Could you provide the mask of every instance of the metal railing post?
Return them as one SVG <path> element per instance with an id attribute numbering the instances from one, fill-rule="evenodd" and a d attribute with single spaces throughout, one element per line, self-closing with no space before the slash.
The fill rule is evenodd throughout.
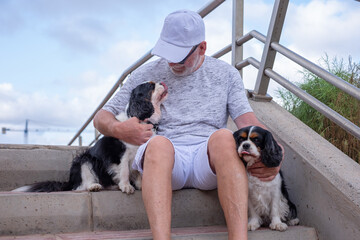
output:
<path id="1" fill-rule="evenodd" d="M 232 24 L 232 42 L 231 46 L 232 56 L 232 66 L 236 66 L 237 63 L 242 61 L 243 59 L 243 46 L 241 45 L 237 45 L 236 40 L 243 36 L 244 28 L 244 0 L 233 0 Z M 243 69 L 239 70 L 241 76 L 242 78 L 242 70 Z"/>
<path id="2" fill-rule="evenodd" d="M 256 100 L 267 100 L 266 95 L 270 79 L 269 77 L 265 75 L 265 69 L 269 68 L 272 69 L 274 64 L 274 61 L 276 56 L 276 52 L 271 47 L 271 42 L 279 42 L 281 34 L 289 0 L 275 0 L 274 6 L 270 23 L 268 30 L 267 37 L 264 48 L 255 86 L 253 94 L 253 98 Z"/>

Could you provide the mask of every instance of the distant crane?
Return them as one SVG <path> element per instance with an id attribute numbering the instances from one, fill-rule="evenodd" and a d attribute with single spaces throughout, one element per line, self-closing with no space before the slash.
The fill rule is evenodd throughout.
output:
<path id="1" fill-rule="evenodd" d="M 29 124 L 30 120 L 29 119 L 25 119 L 25 128 L 23 129 L 16 129 L 4 127 L 1 128 L 2 134 L 6 134 L 8 131 L 15 132 L 24 132 L 24 144 L 28 144 L 28 138 L 30 130 L 32 132 L 76 132 L 76 130 L 60 128 L 48 128 L 50 127 L 45 128 L 33 129 L 29 129 Z M 79 140 L 79 144 L 81 147 L 82 143 L 82 139 L 80 136 Z M 84 132 L 91 132 L 95 130 L 93 130 L 88 130 Z M 45 123 L 40 123 L 46 125 L 50 125 L 51 124 Z M 33 121 L 38 123 L 40 122 L 37 121 Z"/>
<path id="2" fill-rule="evenodd" d="M 7 131 L 17 131 L 15 132 L 23 131 L 24 133 L 24 143 L 27 144 L 28 142 L 28 138 L 29 130 L 28 125 L 29 127 L 29 119 L 26 119 L 25 122 L 25 129 L 23 130 L 18 129 L 14 129 L 3 127 L 2 128 L 2 134 L 6 134 Z M 34 131 L 38 131 L 37 129 Z"/>

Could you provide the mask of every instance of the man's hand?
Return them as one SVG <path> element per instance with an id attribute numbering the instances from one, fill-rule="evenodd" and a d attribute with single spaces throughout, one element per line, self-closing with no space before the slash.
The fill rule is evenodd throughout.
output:
<path id="1" fill-rule="evenodd" d="M 279 145 L 282 150 L 282 160 L 279 166 L 277 167 L 269 168 L 267 167 L 262 163 L 260 159 L 255 163 L 249 167 L 247 169 L 249 173 L 253 176 L 258 178 L 262 181 L 272 181 L 276 176 L 279 172 L 281 167 L 282 162 L 284 159 L 284 149 L 282 145 L 280 143 Z"/>
<path id="2" fill-rule="evenodd" d="M 277 167 L 271 168 L 266 167 L 261 161 L 254 163 L 252 166 L 248 167 L 248 170 L 251 175 L 258 178 L 262 181 L 272 181 L 276 176 L 279 173 L 281 164 Z"/>
<path id="3" fill-rule="evenodd" d="M 115 121 L 113 123 L 111 127 L 113 134 L 114 132 L 114 137 L 115 137 L 128 143 L 135 145 L 140 145 L 144 143 L 149 140 L 152 136 L 153 134 L 152 130 L 153 126 L 152 124 L 146 124 L 140 123 L 139 119 L 135 117 L 133 117 L 123 122 Z"/>

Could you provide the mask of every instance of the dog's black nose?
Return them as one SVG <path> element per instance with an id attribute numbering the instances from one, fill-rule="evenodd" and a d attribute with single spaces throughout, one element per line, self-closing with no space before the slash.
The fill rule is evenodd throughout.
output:
<path id="1" fill-rule="evenodd" d="M 244 143 L 246 144 L 243 144 L 242 148 L 245 150 L 246 150 L 250 148 L 250 144 L 248 143 Z"/>

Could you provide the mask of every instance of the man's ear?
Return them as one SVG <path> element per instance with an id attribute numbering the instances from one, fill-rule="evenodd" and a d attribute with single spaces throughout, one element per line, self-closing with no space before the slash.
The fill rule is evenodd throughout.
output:
<path id="1" fill-rule="evenodd" d="M 240 145 L 240 142 L 241 134 L 244 132 L 240 129 L 233 133 L 233 135 L 236 145 L 237 149 Z"/>
<path id="2" fill-rule="evenodd" d="M 199 54 L 201 55 L 205 55 L 206 49 L 207 49 L 207 45 L 206 41 L 204 41 L 200 43 L 199 48 L 200 49 Z"/>

